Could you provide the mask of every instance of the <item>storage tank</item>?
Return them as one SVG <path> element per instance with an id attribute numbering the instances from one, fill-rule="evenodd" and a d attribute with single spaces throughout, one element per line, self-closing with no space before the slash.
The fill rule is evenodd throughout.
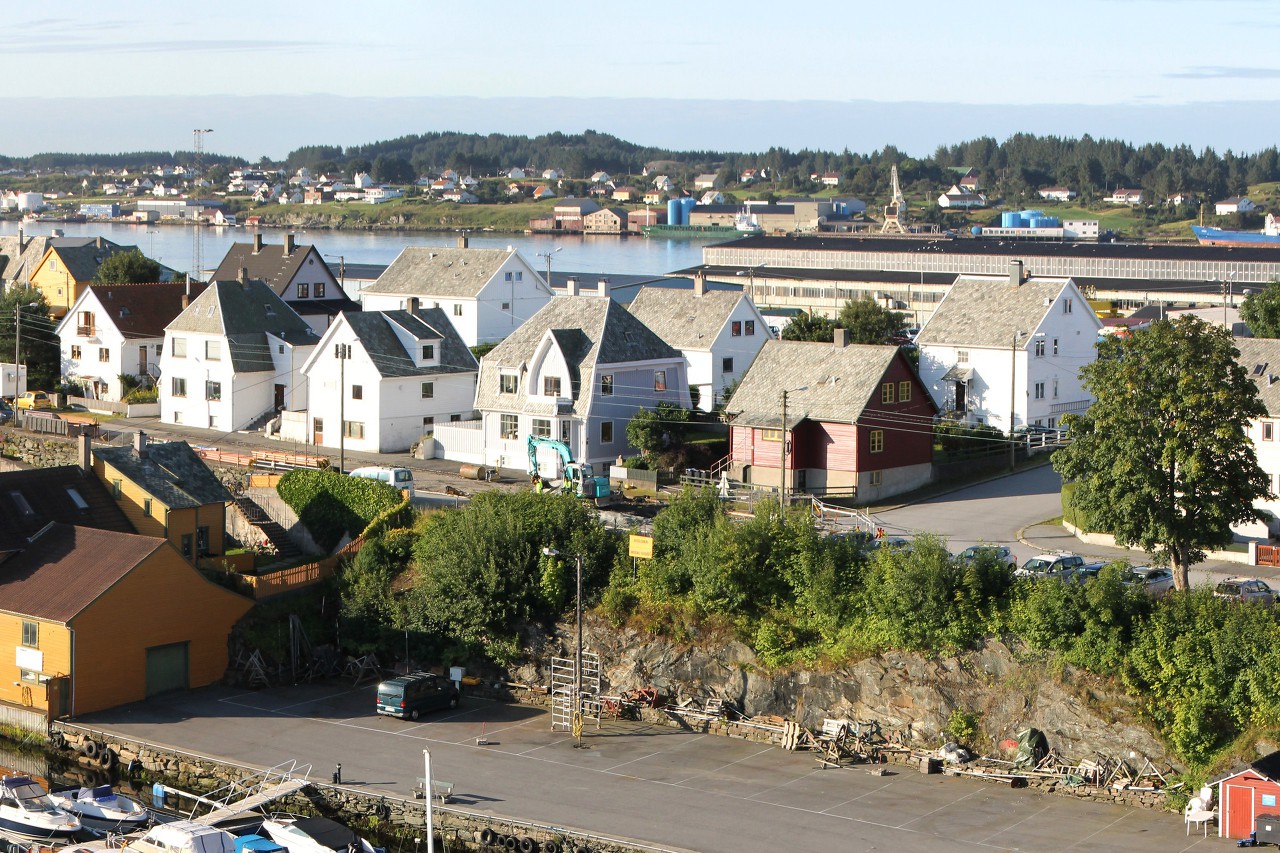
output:
<path id="1" fill-rule="evenodd" d="M 1020 213 L 1015 211 L 1007 211 L 1002 213 L 1001 218 L 1001 227 L 1006 228 L 1016 228 L 1021 227 L 1022 222 Z"/>
<path id="2" fill-rule="evenodd" d="M 697 205 L 697 200 L 692 197 L 683 197 L 681 200 L 682 209 L 681 214 L 681 224 L 686 226 L 691 224 L 690 214 Z"/>
<path id="3" fill-rule="evenodd" d="M 1044 217 L 1045 225 L 1044 227 L 1051 228 L 1056 228 L 1061 227 L 1061 223 L 1058 217 L 1050 216 Z"/>
<path id="4" fill-rule="evenodd" d="M 973 237 L 980 237 L 982 233 L 982 227 L 974 225 L 970 230 Z"/>
<path id="5" fill-rule="evenodd" d="M 667 202 L 667 225 L 678 225 L 682 224 L 681 219 L 682 208 L 679 199 L 673 198 Z"/>

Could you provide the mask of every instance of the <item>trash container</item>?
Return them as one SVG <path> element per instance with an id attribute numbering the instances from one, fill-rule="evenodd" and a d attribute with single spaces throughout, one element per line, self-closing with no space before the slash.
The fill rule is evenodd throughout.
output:
<path id="1" fill-rule="evenodd" d="M 1255 817 L 1255 836 L 1258 843 L 1280 844 L 1280 815 L 1272 814 L 1262 814 Z"/>

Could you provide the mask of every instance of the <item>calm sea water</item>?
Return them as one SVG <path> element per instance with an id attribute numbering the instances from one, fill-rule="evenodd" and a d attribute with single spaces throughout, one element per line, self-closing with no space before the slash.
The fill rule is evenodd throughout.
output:
<path id="1" fill-rule="evenodd" d="M 469 233 L 472 247 L 491 248 L 515 247 L 539 271 L 546 269 L 546 260 L 538 255 L 552 252 L 552 271 L 565 272 L 659 275 L 701 263 L 704 241 L 690 240 L 649 239 L 641 237 L 546 235 L 498 235 Z M 19 223 L 13 220 L 0 222 L 0 235 L 15 235 L 21 226 L 25 234 L 47 236 L 57 227 L 68 237 L 104 237 L 120 245 L 137 245 L 143 253 L 174 269 L 188 273 L 193 267 L 193 228 L 174 225 L 140 225 L 105 223 Z M 326 258 L 336 262 L 340 256 L 348 263 L 390 264 L 405 246 L 455 246 L 457 234 L 407 234 L 298 229 L 295 233 L 298 243 L 315 245 Z M 203 228 L 202 257 L 205 270 L 215 267 L 234 242 L 251 242 L 254 231 L 248 228 Z M 263 229 L 264 239 L 269 243 L 282 243 L 285 229 Z"/>

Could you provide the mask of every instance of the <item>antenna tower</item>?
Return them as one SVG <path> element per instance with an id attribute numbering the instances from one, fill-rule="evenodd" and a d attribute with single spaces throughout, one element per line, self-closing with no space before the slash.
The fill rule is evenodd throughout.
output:
<path id="1" fill-rule="evenodd" d="M 204 135 L 214 132 L 212 129 L 196 129 L 193 131 L 195 160 L 194 169 L 195 173 L 194 190 L 197 202 L 199 202 L 202 188 Z M 203 268 L 203 223 L 198 220 L 194 223 L 192 269 L 189 280 L 199 281 Z"/>
<path id="2" fill-rule="evenodd" d="M 883 221 L 881 233 L 895 233 L 902 234 L 906 233 L 905 224 L 907 217 L 907 203 L 900 187 L 897 167 L 895 163 L 891 171 L 891 179 L 892 203 L 883 208 Z"/>

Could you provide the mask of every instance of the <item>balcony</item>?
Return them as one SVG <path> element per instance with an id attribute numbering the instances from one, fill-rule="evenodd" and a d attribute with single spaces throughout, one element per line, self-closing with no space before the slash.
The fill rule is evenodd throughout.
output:
<path id="1" fill-rule="evenodd" d="M 94 325 L 77 325 L 76 330 L 76 335 L 79 337 L 84 337 L 88 338 L 96 336 L 96 329 Z"/>

